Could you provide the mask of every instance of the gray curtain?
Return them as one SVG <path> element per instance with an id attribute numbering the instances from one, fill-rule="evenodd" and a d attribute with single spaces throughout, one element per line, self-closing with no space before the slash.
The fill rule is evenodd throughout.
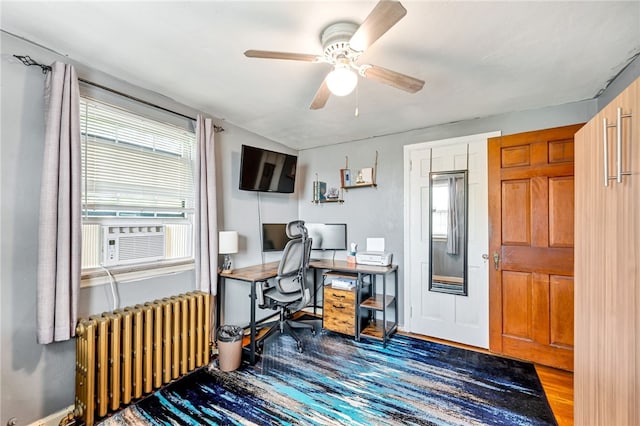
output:
<path id="1" fill-rule="evenodd" d="M 459 252 L 459 232 L 458 215 L 459 205 L 457 185 L 458 178 L 453 177 L 448 177 L 449 197 L 448 221 L 447 238 L 447 247 L 446 249 L 448 254 L 457 255 Z"/>
<path id="2" fill-rule="evenodd" d="M 41 344 L 67 340 L 74 336 L 77 319 L 77 303 L 81 273 L 81 152 L 79 116 L 79 90 L 76 72 L 72 65 L 55 62 L 46 78 L 45 87 L 45 137 L 40 206 L 39 248 L 37 290 L 37 341 Z"/>
<path id="3" fill-rule="evenodd" d="M 198 115 L 196 126 L 197 151 L 196 184 L 197 191 L 196 236 L 197 241 L 196 248 L 196 289 L 216 295 L 217 291 L 218 247 L 217 212 L 217 202 L 216 191 L 214 125 L 212 119 Z"/>

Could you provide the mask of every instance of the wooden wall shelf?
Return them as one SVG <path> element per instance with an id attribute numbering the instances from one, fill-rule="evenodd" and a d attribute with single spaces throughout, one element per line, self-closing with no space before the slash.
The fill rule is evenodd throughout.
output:
<path id="1" fill-rule="evenodd" d="M 348 157 L 345 157 L 345 168 L 340 169 L 341 188 L 345 190 L 356 188 L 371 187 L 377 187 L 376 180 L 378 154 L 378 150 L 375 153 L 375 158 L 373 167 L 368 167 L 355 170 L 349 169 L 349 164 Z"/>
<path id="2" fill-rule="evenodd" d="M 314 204 L 335 203 L 342 203 L 345 201 L 341 198 L 337 199 L 330 199 L 312 200 L 313 205 Z"/>
<path id="3" fill-rule="evenodd" d="M 357 184 L 353 185 L 343 186 L 341 188 L 346 190 L 355 188 L 368 187 L 377 187 L 377 184 L 375 183 L 364 183 L 362 184 Z"/>

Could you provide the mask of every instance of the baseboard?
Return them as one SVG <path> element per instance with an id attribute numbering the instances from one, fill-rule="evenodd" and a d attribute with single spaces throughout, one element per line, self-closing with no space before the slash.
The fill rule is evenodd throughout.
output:
<path id="1" fill-rule="evenodd" d="M 71 405 L 67 407 L 44 418 L 36 421 L 27 426 L 58 426 L 61 420 L 66 417 L 69 413 L 73 411 L 75 405 Z"/>

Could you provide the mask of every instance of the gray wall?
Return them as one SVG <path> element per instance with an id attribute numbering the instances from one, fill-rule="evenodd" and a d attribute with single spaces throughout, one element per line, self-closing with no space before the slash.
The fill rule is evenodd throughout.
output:
<path id="1" fill-rule="evenodd" d="M 278 259 L 277 253 L 263 255 L 260 249 L 259 222 L 284 222 L 297 218 L 313 222 L 344 222 L 348 224 L 348 240 L 358 243 L 362 250 L 367 236 L 385 236 L 388 250 L 394 253 L 394 262 L 400 265 L 400 310 L 403 310 L 403 145 L 499 130 L 508 134 L 587 121 L 600 107 L 594 99 L 572 104 L 466 121 L 321 148 L 309 149 L 299 153 L 298 187 L 294 195 L 252 193 L 237 190 L 240 148 L 243 143 L 289 152 L 293 151 L 259 136 L 226 124 L 226 131 L 217 137 L 217 166 L 219 205 L 219 225 L 221 230 L 237 230 L 241 236 L 239 253 L 233 256 L 234 265 L 239 267 Z M 11 54 L 27 54 L 44 63 L 50 63 L 59 58 L 51 52 L 1 33 L 2 72 L 1 161 L 2 204 L 0 212 L 1 239 L 0 332 L 0 425 L 15 417 L 22 426 L 73 404 L 74 390 L 74 342 L 37 345 L 35 341 L 35 293 L 40 171 L 42 161 L 43 119 L 42 92 L 44 77 L 38 68 L 23 66 L 12 59 Z M 356 188 L 344 194 L 345 204 L 311 204 L 312 183 L 316 173 L 330 185 L 339 186 L 339 169 L 344 167 L 346 155 L 352 169 L 373 166 L 376 149 L 379 153 L 377 176 L 378 188 Z M 194 280 L 192 271 L 172 276 L 133 283 L 123 283 L 120 287 L 123 306 L 192 289 Z M 133 95 L 179 112 L 195 116 L 195 111 L 160 95 L 147 92 L 76 63 L 80 75 L 89 80 Z M 225 305 L 228 323 L 245 323 L 248 317 L 247 290 L 242 284 L 230 283 Z M 80 310 L 81 314 L 96 313 L 108 309 L 105 286 L 81 291 Z M 637 61 L 620 76 L 621 81 L 630 82 L 640 74 Z M 602 96 L 614 97 L 624 86 L 614 86 Z M 335 258 L 343 258 L 347 253 L 337 253 Z"/>
<path id="2" fill-rule="evenodd" d="M 55 60 L 71 61 L 1 32 L 1 73 L 1 138 L 0 175 L 2 187 L 1 225 L 0 346 L 0 424 L 5 425 L 10 418 L 16 418 L 20 425 L 27 424 L 71 405 L 74 398 L 74 383 L 75 341 L 41 345 L 36 344 L 35 314 L 39 198 L 44 132 L 43 87 L 44 76 L 38 67 L 24 67 L 12 54 L 28 55 L 43 63 L 51 63 Z M 241 235 L 240 253 L 233 258 L 237 266 L 259 263 L 262 259 L 258 244 L 258 201 L 255 193 L 239 192 L 237 188 L 240 146 L 244 143 L 290 152 L 296 152 L 258 136 L 226 124 L 226 131 L 218 135 L 216 146 L 220 229 L 236 229 Z M 193 270 L 181 273 L 142 281 L 118 284 L 122 307 L 192 290 L 195 282 Z M 195 118 L 197 112 L 160 95 L 145 91 L 76 63 L 80 77 L 132 95 Z M 260 208 L 264 220 L 283 222 L 297 217 L 297 196 L 262 196 Z M 111 310 L 108 286 L 97 286 L 81 290 L 79 301 L 79 315 L 84 316 Z M 228 312 L 232 310 L 234 322 L 248 322 L 247 287 L 239 285 L 236 292 L 231 291 L 227 300 Z"/>

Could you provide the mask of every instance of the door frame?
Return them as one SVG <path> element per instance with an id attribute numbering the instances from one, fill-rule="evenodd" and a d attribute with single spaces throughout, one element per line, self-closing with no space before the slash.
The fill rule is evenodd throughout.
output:
<path id="1" fill-rule="evenodd" d="M 501 136 L 502 131 L 492 131 L 464 136 L 430 141 L 422 142 L 403 146 L 403 172 L 404 176 L 403 195 L 403 218 L 404 224 L 403 228 L 404 276 L 404 307 L 403 318 L 404 330 L 410 332 L 413 328 L 411 321 L 412 300 L 410 279 L 412 275 L 411 258 L 412 260 L 410 239 L 412 234 L 410 223 L 410 203 L 409 205 L 411 187 L 410 186 L 411 157 L 412 151 L 444 146 L 471 143 L 476 141 L 480 138 L 488 139 Z"/>

